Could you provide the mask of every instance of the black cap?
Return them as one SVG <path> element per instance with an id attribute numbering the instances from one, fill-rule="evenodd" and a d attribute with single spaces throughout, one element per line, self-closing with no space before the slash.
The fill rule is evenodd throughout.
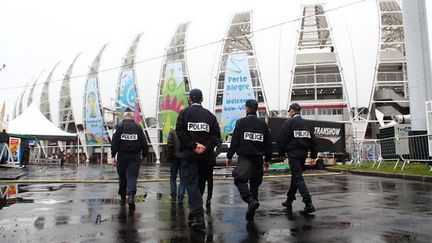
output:
<path id="1" fill-rule="evenodd" d="M 255 110 L 259 109 L 258 108 L 258 102 L 254 99 L 250 99 L 246 101 L 245 106 Z"/>
<path id="2" fill-rule="evenodd" d="M 189 96 L 190 100 L 195 103 L 200 103 L 202 99 L 202 94 L 201 90 L 197 89 L 192 89 L 191 91 L 190 89 Z"/>
<path id="3" fill-rule="evenodd" d="M 301 110 L 301 108 L 299 104 L 297 103 L 293 103 L 289 106 L 289 110 L 288 111 L 292 110 L 290 109 L 299 110 L 297 111 Z"/>

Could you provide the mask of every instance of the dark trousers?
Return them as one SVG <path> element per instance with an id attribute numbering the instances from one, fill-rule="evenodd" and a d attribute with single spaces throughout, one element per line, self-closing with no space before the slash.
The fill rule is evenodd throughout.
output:
<path id="1" fill-rule="evenodd" d="M 207 181 L 207 200 L 209 200 L 212 198 L 213 186 L 213 171 L 214 167 L 213 163 L 209 163 L 211 164 L 203 164 L 203 166 L 201 166 L 201 169 L 199 181 L 199 186 L 201 194 L 202 195 L 204 195 L 205 187 Z"/>
<path id="2" fill-rule="evenodd" d="M 249 203 L 251 199 L 258 200 L 258 191 L 259 187 L 262 183 L 263 175 L 263 157 L 254 157 L 250 158 L 242 157 L 238 157 L 238 163 L 236 167 L 233 172 L 234 182 L 239 192 L 241 197 L 244 202 Z"/>
<path id="3" fill-rule="evenodd" d="M 3 152 L 2 156 L 0 158 L 0 163 L 4 163 L 6 162 L 8 158 L 8 154 L 7 145 L 6 143 L 0 143 L 0 154 L 1 154 L 3 150 Z"/>
<path id="4" fill-rule="evenodd" d="M 289 162 L 291 173 L 291 182 L 289 190 L 287 194 L 287 199 L 292 202 L 292 201 L 296 200 L 295 193 L 296 195 L 297 190 L 299 191 L 304 203 L 311 203 L 312 201 L 307 187 L 304 181 L 304 179 L 302 175 L 304 168 L 305 161 L 305 157 L 299 159 L 288 155 Z"/>
<path id="5" fill-rule="evenodd" d="M 120 153 L 117 156 L 117 170 L 119 177 L 119 187 L 118 194 L 122 196 L 132 196 L 136 194 L 137 188 L 136 190 L 137 183 L 140 167 L 140 154 Z"/>
<path id="6" fill-rule="evenodd" d="M 205 174 L 205 169 L 207 168 L 208 162 L 206 161 L 200 161 L 194 160 L 182 159 L 182 166 L 181 164 L 182 175 L 181 175 L 185 185 L 188 195 L 188 204 L 190 213 L 194 216 L 203 216 L 203 205 L 202 194 L 200 188 L 200 177 L 202 181 L 202 179 Z"/>
<path id="7" fill-rule="evenodd" d="M 185 193 L 185 188 L 184 183 L 182 177 L 182 171 L 181 166 L 182 162 L 180 158 L 175 158 L 170 161 L 170 182 L 171 198 L 174 199 L 178 196 L 179 197 L 183 198 Z M 177 193 L 177 181 L 176 183 L 177 178 L 177 174 L 179 174 L 180 180 L 179 187 Z"/>

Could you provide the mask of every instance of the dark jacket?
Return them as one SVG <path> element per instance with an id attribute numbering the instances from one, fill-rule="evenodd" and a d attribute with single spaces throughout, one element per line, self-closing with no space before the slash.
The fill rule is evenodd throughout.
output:
<path id="1" fill-rule="evenodd" d="M 302 158 L 307 157 L 308 151 L 312 152 L 311 153 L 311 158 L 316 158 L 317 154 L 317 146 L 313 128 L 307 121 L 303 119 L 300 115 L 296 114 L 295 116 L 286 120 L 283 125 L 278 140 L 278 145 L 281 152 L 283 154 L 287 153 L 289 156 L 293 156 L 296 158 Z"/>
<path id="2" fill-rule="evenodd" d="M 181 158 L 180 147 L 180 141 L 177 135 L 175 130 L 171 130 L 169 133 L 168 139 L 166 147 L 166 151 L 167 159 L 171 161 L 171 160 L 175 160 Z"/>
<path id="3" fill-rule="evenodd" d="M 111 145 L 111 149 L 112 157 L 115 157 L 117 153 L 137 153 L 135 154 L 142 153 L 142 157 L 146 157 L 149 149 L 146 138 L 140 125 L 136 124 L 132 119 L 124 119 L 121 123 L 116 126 L 114 131 Z"/>
<path id="4" fill-rule="evenodd" d="M 9 143 L 9 138 L 10 138 L 8 134 L 7 133 L 2 131 L 1 133 L 0 131 L 0 143 Z"/>
<path id="5" fill-rule="evenodd" d="M 233 134 L 229 150 L 227 154 L 227 158 L 231 160 L 235 152 L 240 157 L 260 157 L 265 156 L 265 161 L 270 162 L 272 157 L 271 144 L 271 137 L 269 128 L 267 124 L 256 116 L 256 113 L 248 113 L 246 117 L 239 119 L 236 124 Z"/>
<path id="6" fill-rule="evenodd" d="M 220 129 L 216 117 L 210 112 L 199 104 L 195 103 L 190 106 L 182 110 L 179 114 L 176 125 L 176 132 L 179 138 L 180 144 L 181 158 L 186 159 L 195 160 L 210 159 L 214 149 L 220 140 Z M 203 154 L 199 155 L 193 152 L 197 143 L 203 144 L 206 148 L 206 150 Z"/>

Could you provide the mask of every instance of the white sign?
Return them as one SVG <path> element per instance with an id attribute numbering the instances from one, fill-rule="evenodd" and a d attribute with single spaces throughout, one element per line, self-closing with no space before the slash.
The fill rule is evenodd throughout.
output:
<path id="1" fill-rule="evenodd" d="M 228 134 L 233 132 L 237 120 L 245 116 L 245 102 L 249 99 L 255 99 L 250 73 L 247 53 L 237 53 L 228 55 L 224 86 L 221 120 L 223 138 L 227 134 Z"/>

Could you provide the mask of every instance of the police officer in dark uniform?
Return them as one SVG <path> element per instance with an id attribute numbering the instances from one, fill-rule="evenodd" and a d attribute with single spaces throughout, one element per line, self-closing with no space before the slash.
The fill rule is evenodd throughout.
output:
<path id="1" fill-rule="evenodd" d="M 176 125 L 176 131 L 180 141 L 180 147 L 182 163 L 182 177 L 188 194 L 189 212 L 190 210 L 189 219 L 190 223 L 193 229 L 202 230 L 206 228 L 204 220 L 202 195 L 199 186 L 199 180 L 207 175 L 207 169 L 215 147 L 218 143 L 220 139 L 220 130 L 219 125 L 215 116 L 201 105 L 203 99 L 202 92 L 198 89 L 192 89 L 189 94 L 189 100 L 190 106 L 179 113 Z"/>
<path id="2" fill-rule="evenodd" d="M 315 209 L 312 203 L 312 200 L 307 187 L 304 181 L 302 174 L 307 156 L 309 151 L 311 152 L 311 158 L 316 158 L 317 154 L 316 141 L 313 129 L 300 115 L 301 108 L 299 104 L 294 103 L 290 105 L 288 112 L 291 118 L 287 119 L 284 123 L 278 140 L 278 145 L 283 156 L 287 155 L 288 157 L 291 173 L 291 181 L 290 188 L 287 194 L 287 200 L 281 204 L 286 207 L 289 213 L 292 213 L 292 202 L 296 199 L 295 195 L 298 190 L 303 198 L 303 202 L 305 203 L 305 208 L 301 213 L 306 214 L 313 213 Z"/>
<path id="3" fill-rule="evenodd" d="M 263 178 L 263 155 L 264 157 L 264 165 L 268 168 L 268 164 L 271 160 L 272 155 L 271 146 L 271 137 L 268 125 L 257 117 L 258 102 L 254 99 L 246 100 L 246 117 L 239 119 L 236 123 L 227 157 L 227 165 L 232 165 L 232 158 L 235 153 L 239 156 L 237 167 L 233 170 L 234 182 L 238 189 L 241 197 L 244 202 L 248 203 L 248 209 L 246 215 L 246 220 L 251 221 L 254 219 L 255 211 L 260 205 L 258 201 L 258 190 Z M 248 181 L 250 185 L 248 187 Z"/>
<path id="4" fill-rule="evenodd" d="M 1 133 L 0 131 L 0 154 L 1 154 L 3 150 L 3 152 L 2 156 L 0 158 L 0 163 L 3 163 L 7 161 L 8 155 L 8 147 L 10 136 L 7 134 L 5 129 L 3 129 Z"/>
<path id="5" fill-rule="evenodd" d="M 121 205 L 125 207 L 126 201 L 126 195 L 128 196 L 127 201 L 131 210 L 135 209 L 135 199 L 137 180 L 139 174 L 141 155 L 142 155 L 144 159 L 147 157 L 148 149 L 147 141 L 141 126 L 135 123 L 132 112 L 125 112 L 123 121 L 115 127 L 111 145 L 111 151 L 113 159 L 117 154 L 117 170 L 119 177 L 119 188 L 118 193 L 121 197 Z"/>

